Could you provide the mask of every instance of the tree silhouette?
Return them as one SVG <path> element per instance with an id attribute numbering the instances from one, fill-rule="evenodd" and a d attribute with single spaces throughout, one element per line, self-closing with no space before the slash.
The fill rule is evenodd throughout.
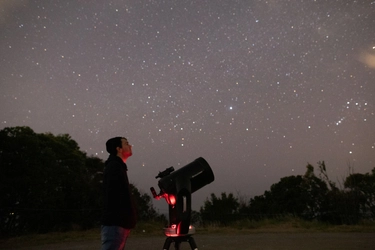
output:
<path id="1" fill-rule="evenodd" d="M 104 164 L 102 160 L 96 157 L 88 156 L 81 151 L 77 143 L 68 134 L 54 135 L 50 133 L 37 134 L 29 127 L 4 128 L 0 133 L 0 229 L 2 234 L 7 234 L 29 232 L 46 232 L 56 230 L 68 230 L 72 228 L 88 228 L 99 225 L 102 206 L 102 172 L 104 168 Z M 134 196 L 140 209 L 141 219 L 150 219 L 158 216 L 152 206 L 150 196 L 140 193 L 136 187 L 132 186 Z"/>
<path id="2" fill-rule="evenodd" d="M 365 218 L 375 218 L 375 167 L 370 175 L 369 173 L 363 174 L 352 174 L 345 179 L 344 186 L 345 188 L 350 189 L 353 195 L 360 205 L 360 210 L 361 214 L 363 214 Z"/>
<path id="3" fill-rule="evenodd" d="M 206 199 L 203 207 L 201 207 L 200 212 L 204 223 L 210 222 L 214 222 L 223 225 L 227 225 L 231 222 L 235 221 L 237 218 L 236 216 L 238 213 L 239 204 L 237 199 L 233 196 L 232 192 L 227 195 L 224 191 L 222 194 L 221 192 L 221 197 L 217 197 L 214 193 L 211 194 L 210 200 Z"/>

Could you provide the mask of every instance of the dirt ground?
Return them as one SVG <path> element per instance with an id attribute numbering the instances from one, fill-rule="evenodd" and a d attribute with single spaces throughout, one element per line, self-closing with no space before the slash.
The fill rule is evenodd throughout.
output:
<path id="1" fill-rule="evenodd" d="M 277 249 L 284 250 L 315 250 L 338 249 L 342 250 L 355 249 L 375 249 L 375 233 L 259 233 L 257 234 L 233 234 L 227 235 L 223 234 L 217 235 L 206 234 L 202 235 L 197 234 L 193 236 L 199 250 L 221 250 L 228 249 L 255 250 L 259 249 L 266 250 Z M 92 241 L 68 242 L 39 246 L 16 248 L 9 246 L 5 248 L 0 246 L 0 249 L 37 250 L 87 250 L 100 249 L 100 239 Z M 153 236 L 149 237 L 145 236 L 137 236 L 133 237 L 129 237 L 125 250 L 162 250 L 164 245 L 165 237 L 161 236 Z M 190 246 L 188 242 L 183 242 L 180 246 L 180 250 L 191 250 Z M 175 250 L 174 246 L 172 243 L 169 250 Z"/>

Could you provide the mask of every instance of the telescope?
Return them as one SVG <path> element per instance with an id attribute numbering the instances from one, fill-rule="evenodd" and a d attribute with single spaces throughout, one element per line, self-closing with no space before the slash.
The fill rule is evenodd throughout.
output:
<path id="1" fill-rule="evenodd" d="M 195 232 L 194 226 L 190 225 L 191 215 L 191 194 L 208 184 L 214 181 L 214 175 L 210 166 L 204 158 L 200 157 L 185 166 L 175 171 L 173 167 L 168 168 L 158 174 L 155 178 L 160 178 L 158 185 L 160 189 L 159 195 L 152 186 L 150 189 L 154 198 L 159 200 L 159 199 L 164 198 L 168 204 L 169 210 L 169 220 L 168 227 L 164 229 L 164 232 L 167 237 L 163 249 L 168 250 L 171 243 L 175 242 L 175 249 L 178 250 L 181 242 L 187 241 L 193 250 L 198 249 L 192 236 Z"/>

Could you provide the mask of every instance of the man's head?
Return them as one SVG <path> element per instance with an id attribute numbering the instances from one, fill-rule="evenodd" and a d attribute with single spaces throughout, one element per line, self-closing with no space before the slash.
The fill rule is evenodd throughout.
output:
<path id="1" fill-rule="evenodd" d="M 109 139 L 106 143 L 106 149 L 108 153 L 112 155 L 116 155 L 120 157 L 125 162 L 127 158 L 131 156 L 132 154 L 132 147 L 128 142 L 126 138 L 122 137 L 116 137 Z"/>

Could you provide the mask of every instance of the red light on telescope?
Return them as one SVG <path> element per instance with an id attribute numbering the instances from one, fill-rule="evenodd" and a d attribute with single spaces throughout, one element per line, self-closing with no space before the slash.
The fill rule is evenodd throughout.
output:
<path id="1" fill-rule="evenodd" d="M 167 199 L 166 199 L 169 205 L 175 205 L 176 204 L 176 200 L 175 196 L 171 194 L 167 194 Z"/>

